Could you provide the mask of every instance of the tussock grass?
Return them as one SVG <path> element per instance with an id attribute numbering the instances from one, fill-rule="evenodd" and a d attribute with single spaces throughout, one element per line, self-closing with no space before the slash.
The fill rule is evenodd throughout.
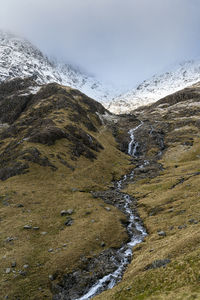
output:
<path id="1" fill-rule="evenodd" d="M 12 177 L 0 183 L 0 220 L 1 224 L 0 237 L 0 282 L 1 288 L 0 299 L 4 299 L 7 294 L 10 300 L 18 297 L 22 299 L 51 299 L 49 275 L 56 274 L 61 277 L 63 273 L 69 272 L 79 266 L 81 258 L 94 256 L 102 251 L 101 242 L 105 243 L 105 248 L 118 247 L 127 239 L 127 233 L 121 222 L 125 217 L 120 211 L 113 207 L 108 212 L 105 208 L 105 203 L 101 200 L 93 198 L 90 191 L 107 188 L 113 179 L 119 178 L 130 169 L 130 159 L 118 150 L 112 134 L 103 126 L 95 133 L 90 133 L 105 147 L 97 155 L 97 159 L 92 161 L 82 156 L 72 161 L 69 151 L 69 141 L 62 139 L 50 146 L 34 143 L 25 142 L 20 146 L 22 151 L 31 146 L 38 148 L 42 157 L 46 157 L 58 168 L 55 172 L 49 167 L 43 167 L 33 163 L 29 163 L 29 173 Z M 75 222 L 70 228 L 64 225 L 66 217 L 60 217 L 60 211 L 69 208 L 75 210 L 71 216 Z M 74 167 L 74 171 L 61 163 L 57 158 L 57 153 Z M 39 230 L 26 230 L 22 227 L 26 224 L 39 227 Z M 26 277 L 18 274 L 19 270 L 24 271 L 23 266 L 29 264 Z M 12 260 L 17 262 L 16 268 L 11 268 L 11 264 Z M 7 267 L 12 269 L 9 274 L 4 273 Z M 5 242 L 8 237 L 15 238 L 10 242 Z M 47 252 L 51 247 L 54 252 Z M 16 207 L 21 203 L 24 207 Z M 48 232 L 44 236 L 42 232 Z M 7 201 L 8 206 L 3 202 Z"/>
<path id="2" fill-rule="evenodd" d="M 135 247 L 133 259 L 127 270 L 121 283 L 116 286 L 113 290 L 105 292 L 94 299 L 137 300 L 144 300 L 200 299 L 200 190 L 200 175 L 196 175 L 200 170 L 200 142 L 195 132 L 193 146 L 181 145 L 179 141 L 170 144 L 170 135 L 167 136 L 168 142 L 168 149 L 160 162 L 161 162 L 164 168 L 160 175 L 152 179 L 146 178 L 129 185 L 126 191 L 138 199 L 138 210 L 140 215 L 144 222 L 149 234 L 143 243 Z M 164 268 L 160 268 L 146 271 L 145 267 L 153 261 L 166 258 L 172 261 Z M 166 237 L 160 237 L 157 233 L 162 230 L 166 232 Z M 188 132 L 187 139 L 191 136 L 191 132 Z M 179 181 L 184 178 L 183 183 Z"/>

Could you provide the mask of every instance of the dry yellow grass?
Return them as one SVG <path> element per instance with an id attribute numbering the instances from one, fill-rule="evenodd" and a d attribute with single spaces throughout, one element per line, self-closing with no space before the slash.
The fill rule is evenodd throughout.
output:
<path id="1" fill-rule="evenodd" d="M 164 167 L 164 171 L 158 176 L 153 179 L 144 179 L 129 185 L 126 191 L 138 199 L 138 211 L 148 231 L 148 236 L 142 244 L 135 247 L 134 252 L 133 260 L 124 275 L 123 281 L 110 291 L 105 292 L 94 298 L 101 300 L 107 299 L 124 300 L 140 300 L 144 299 L 153 300 L 173 300 L 171 299 L 183 300 L 200 299 L 200 174 L 200 145 L 199 136 L 195 130 L 193 146 L 184 146 L 177 143 L 171 144 L 161 161 Z M 154 261 L 161 259 L 169 259 L 172 261 L 164 268 L 153 269 L 145 271 L 145 267 Z M 166 232 L 166 237 L 160 237 L 157 232 L 162 230 Z M 182 178 L 184 178 L 184 182 L 179 183 Z"/>
<path id="2" fill-rule="evenodd" d="M 105 241 L 106 247 L 119 247 L 127 237 L 125 229 L 120 222 L 125 217 L 120 211 L 113 207 L 107 212 L 104 202 L 93 198 L 89 191 L 100 189 L 105 189 L 111 182 L 113 178 L 118 178 L 129 169 L 129 158 L 118 150 L 111 133 L 103 127 L 95 136 L 104 147 L 98 154 L 97 159 L 92 162 L 82 156 L 75 161 L 71 160 L 67 150 L 69 145 L 66 140 L 60 140 L 50 147 L 39 144 L 32 144 L 40 151 L 42 156 L 48 157 L 59 170 L 53 171 L 48 167 L 44 167 L 31 163 L 28 174 L 15 176 L 1 183 L 1 200 L 0 207 L 1 229 L 0 260 L 0 279 L 1 291 L 0 298 L 4 299 L 4 295 L 9 295 L 9 300 L 18 297 L 22 299 L 51 299 L 49 274 L 69 272 L 79 264 L 81 257 L 86 256 L 92 256 L 102 251 L 101 243 Z M 65 217 L 60 217 L 60 211 L 69 208 L 74 210 L 73 216 L 74 224 L 70 227 L 64 226 Z M 52 157 L 52 153 L 55 158 L 58 153 L 65 153 L 65 159 L 76 168 L 74 172 Z M 29 264 L 26 277 L 19 275 L 18 271 L 23 269 L 24 264 Z M 24 230 L 23 226 L 27 224 L 40 227 L 40 230 Z M 5 273 L 6 268 L 11 268 L 11 261 L 16 261 L 17 265 L 10 273 Z M 22 150 L 30 147 L 31 143 L 25 142 L 21 146 Z M 4 241 L 10 236 L 17 239 L 8 243 Z M 21 204 L 25 207 L 18 208 L 17 204 Z M 8 202 L 9 206 L 3 205 L 4 201 Z M 50 248 L 54 249 L 52 253 L 48 252 Z M 48 233 L 42 236 L 43 231 Z"/>

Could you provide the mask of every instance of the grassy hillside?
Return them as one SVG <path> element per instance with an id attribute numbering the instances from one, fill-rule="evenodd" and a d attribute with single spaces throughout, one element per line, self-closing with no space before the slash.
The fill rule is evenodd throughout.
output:
<path id="1" fill-rule="evenodd" d="M 135 247 L 133 259 L 127 270 L 121 283 L 112 290 L 99 295 L 94 299 L 138 300 L 146 299 L 150 300 L 195 299 L 200 299 L 200 122 L 200 102 L 199 83 L 193 87 L 168 97 L 147 108 L 143 108 L 135 112 L 140 117 L 147 120 L 155 129 L 163 130 L 164 134 L 165 148 L 163 156 L 159 161 L 164 168 L 158 175 L 149 176 L 147 171 L 135 176 L 135 182 L 129 185 L 126 191 L 138 200 L 138 210 L 148 231 L 148 235 L 143 243 Z M 147 151 L 147 156 L 152 153 L 151 149 Z"/>
<path id="2" fill-rule="evenodd" d="M 127 239 L 126 231 L 121 221 L 126 218 L 120 211 L 112 206 L 110 211 L 105 208 L 109 207 L 102 200 L 94 199 L 90 192 L 99 189 L 104 189 L 110 184 L 112 180 L 118 178 L 129 169 L 129 158 L 117 149 L 117 145 L 111 132 L 101 121 L 96 113 L 103 114 L 105 110 L 101 105 L 75 90 L 55 85 L 48 85 L 44 87 L 35 95 L 27 96 L 27 87 L 21 86 L 23 82 L 13 81 L 12 86 L 1 86 L 0 91 L 1 96 L 0 109 L 2 119 L 0 153 L 0 221 L 1 225 L 0 236 L 0 299 L 8 295 L 10 299 L 52 299 L 50 288 L 52 279 L 58 279 L 64 273 L 72 271 L 84 257 L 91 257 L 107 248 L 120 246 L 123 241 Z M 60 211 L 70 209 L 74 211 L 67 216 L 61 216 Z M 7 102 L 7 114 L 3 114 L 3 101 Z M 70 227 L 65 225 L 66 220 L 70 221 L 70 217 L 73 223 Z M 16 103 L 12 106 L 12 97 Z M 23 108 L 22 103 L 27 103 Z M 29 229 L 24 228 L 27 224 Z"/>
<path id="3" fill-rule="evenodd" d="M 199 84 L 167 97 L 150 106 L 138 109 L 131 115 L 118 117 L 111 115 L 98 103 L 76 90 L 54 84 L 38 87 L 32 79 L 21 80 L 16 79 L 0 85 L 0 264 L 0 299 L 52 299 L 52 290 L 56 283 L 62 284 L 63 275 L 72 274 L 107 249 L 119 248 L 128 238 L 125 226 L 126 216 L 116 208 L 95 197 L 91 192 L 112 190 L 113 186 L 112 181 L 120 178 L 134 167 L 134 178 L 124 191 L 137 199 L 137 209 L 149 234 L 142 243 L 135 247 L 133 258 L 124 275 L 122 282 L 112 289 L 94 297 L 95 299 L 122 300 L 200 299 L 200 144 L 200 88 Z M 137 156 L 131 158 L 125 154 L 129 140 L 128 129 L 136 127 L 140 121 L 144 122 L 135 133 L 135 138 L 138 143 Z M 88 276 L 92 278 L 94 274 L 92 269 Z M 102 269 L 110 269 L 102 263 Z"/>

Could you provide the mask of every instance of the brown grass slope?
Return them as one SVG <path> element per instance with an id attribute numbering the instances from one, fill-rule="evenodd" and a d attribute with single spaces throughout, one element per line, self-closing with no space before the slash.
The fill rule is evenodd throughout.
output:
<path id="1" fill-rule="evenodd" d="M 152 178 L 144 174 L 135 178 L 135 182 L 129 185 L 126 191 L 138 199 L 138 210 L 148 231 L 148 236 L 142 244 L 135 247 L 133 259 L 127 270 L 121 283 L 111 290 L 96 297 L 94 299 L 139 300 L 145 299 L 160 300 L 169 300 L 174 299 L 185 300 L 200 299 L 200 83 L 167 97 L 148 107 L 144 107 L 134 112 L 139 118 L 152 125 L 153 130 L 161 130 L 164 134 L 165 151 L 159 162 L 163 165 L 163 170 L 159 175 Z M 157 261 L 167 259 L 168 263 L 163 267 L 159 266 Z M 152 153 L 153 149 L 149 149 L 148 155 Z M 166 234 L 160 235 L 161 230 Z"/>
<path id="2" fill-rule="evenodd" d="M 36 85 L 32 79 L 17 79 L 0 85 L 0 215 L 0 300 L 7 296 L 11 299 L 51 299 L 50 284 L 52 278 L 59 278 L 63 273 L 71 272 L 84 257 L 91 257 L 102 251 L 102 242 L 106 245 L 105 248 L 118 247 L 127 239 L 126 231 L 121 222 L 125 216 L 113 206 L 110 211 L 106 211 L 104 201 L 92 198 L 90 191 L 104 189 L 115 179 L 126 173 L 130 166 L 129 158 L 117 149 L 116 143 L 111 132 L 101 121 L 98 115 L 106 113 L 103 106 L 76 90 L 54 84 L 44 86 L 35 94 L 29 91 L 35 89 Z M 60 215 L 61 210 L 73 209 L 71 217 L 73 221 L 72 226 L 65 226 L 66 217 Z M 26 224 L 31 229 L 23 229 Z"/>

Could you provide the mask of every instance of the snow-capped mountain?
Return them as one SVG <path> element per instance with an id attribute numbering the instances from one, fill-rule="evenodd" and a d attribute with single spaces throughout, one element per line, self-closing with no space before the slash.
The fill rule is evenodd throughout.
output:
<path id="1" fill-rule="evenodd" d="M 108 109 L 112 112 L 117 114 L 122 113 L 127 113 L 139 107 L 156 101 L 166 96 L 193 84 L 200 81 L 200 60 L 193 60 L 185 62 L 175 67 L 170 71 L 160 75 L 155 75 L 150 79 L 145 81 L 132 90 L 119 96 L 123 89 L 117 88 L 102 82 L 91 76 L 68 64 L 58 63 L 48 58 L 37 48 L 24 38 L 18 37 L 10 33 L 0 31 L 0 82 L 9 79 L 16 77 L 25 77 L 35 75 L 39 84 L 55 82 L 78 89 L 92 98 L 102 103 Z"/>
<path id="2" fill-rule="evenodd" d="M 160 75 L 153 76 L 150 80 L 146 80 L 135 88 L 127 93 L 121 95 L 112 100 L 107 107 L 110 111 L 117 114 L 122 113 L 127 113 L 141 106 L 150 104 L 168 95 L 180 90 L 197 82 L 200 81 L 200 60 L 190 60 L 183 63 L 174 68 L 170 71 Z"/>
<path id="3" fill-rule="evenodd" d="M 24 77 L 36 75 L 37 81 L 40 84 L 52 82 L 56 82 L 65 85 L 78 89 L 82 92 L 102 103 L 106 103 L 117 96 L 117 91 L 112 87 L 97 80 L 93 77 L 84 73 L 70 65 L 54 62 L 49 59 L 38 49 L 25 39 L 16 36 L 10 33 L 0 31 L 0 81 L 2 81 L 16 77 Z"/>

